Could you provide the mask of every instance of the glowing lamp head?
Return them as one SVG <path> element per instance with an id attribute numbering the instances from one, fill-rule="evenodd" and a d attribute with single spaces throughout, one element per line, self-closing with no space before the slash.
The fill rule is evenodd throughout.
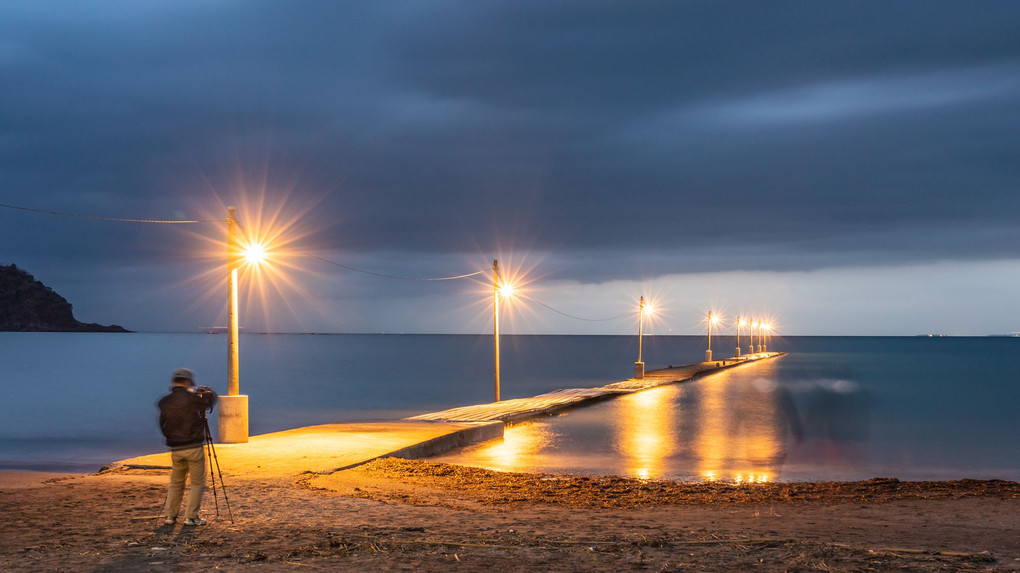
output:
<path id="1" fill-rule="evenodd" d="M 709 322 L 713 324 L 717 324 L 719 321 L 719 316 L 715 315 L 710 312 L 709 315 Z"/>
<path id="2" fill-rule="evenodd" d="M 747 324 L 746 320 L 742 319 L 738 319 L 738 326 L 741 327 L 745 326 Z"/>
<path id="3" fill-rule="evenodd" d="M 499 288 L 500 295 L 504 298 L 509 298 L 513 296 L 515 291 L 514 286 L 508 283 L 502 283 Z"/>
<path id="4" fill-rule="evenodd" d="M 643 307 L 642 311 L 644 315 L 650 315 L 654 314 L 655 309 L 654 308 L 651 304 L 645 304 Z"/>
<path id="5" fill-rule="evenodd" d="M 242 253 L 242 258 L 247 264 L 256 266 L 266 261 L 266 251 L 265 246 L 256 242 L 247 246 Z"/>

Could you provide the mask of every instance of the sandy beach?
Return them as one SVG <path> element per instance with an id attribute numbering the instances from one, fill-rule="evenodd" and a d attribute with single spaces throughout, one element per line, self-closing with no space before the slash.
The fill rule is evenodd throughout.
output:
<path id="1" fill-rule="evenodd" d="M 233 522 L 229 520 L 222 492 L 207 493 L 202 513 L 211 523 L 202 527 L 164 526 L 158 517 L 169 473 L 163 470 L 122 470 L 90 475 L 60 475 L 3 471 L 0 481 L 0 568 L 18 571 L 374 570 L 476 571 L 701 570 L 822 571 L 958 571 L 1020 570 L 1020 483 L 1000 481 L 903 482 L 893 479 L 846 482 L 741 485 L 502 473 L 424 461 L 385 459 L 329 475 L 307 474 L 296 479 L 229 474 L 226 485 Z"/>

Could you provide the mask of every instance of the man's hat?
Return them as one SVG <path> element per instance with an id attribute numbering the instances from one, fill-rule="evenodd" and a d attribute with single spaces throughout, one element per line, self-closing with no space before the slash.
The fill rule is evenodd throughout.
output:
<path id="1" fill-rule="evenodd" d="M 185 368 L 179 368 L 174 371 L 171 378 L 173 382 L 177 382 L 179 380 L 187 380 L 190 385 L 194 385 L 194 373 L 191 369 Z"/>

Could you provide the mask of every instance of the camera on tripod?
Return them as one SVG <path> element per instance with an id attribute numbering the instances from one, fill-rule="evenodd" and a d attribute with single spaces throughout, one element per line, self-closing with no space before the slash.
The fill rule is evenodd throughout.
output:
<path id="1" fill-rule="evenodd" d="M 209 412 L 211 413 L 217 401 L 217 396 L 211 388 L 203 385 L 195 388 L 194 393 L 199 399 L 202 413 Z"/>

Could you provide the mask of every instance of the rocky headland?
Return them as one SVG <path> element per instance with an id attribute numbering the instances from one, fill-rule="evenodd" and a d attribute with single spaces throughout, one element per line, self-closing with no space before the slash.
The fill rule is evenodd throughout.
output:
<path id="1" fill-rule="evenodd" d="M 0 331 L 37 332 L 131 332 L 118 325 L 105 326 L 93 323 L 83 323 L 74 318 L 72 305 L 63 297 L 25 271 L 13 264 L 0 266 Z"/>

